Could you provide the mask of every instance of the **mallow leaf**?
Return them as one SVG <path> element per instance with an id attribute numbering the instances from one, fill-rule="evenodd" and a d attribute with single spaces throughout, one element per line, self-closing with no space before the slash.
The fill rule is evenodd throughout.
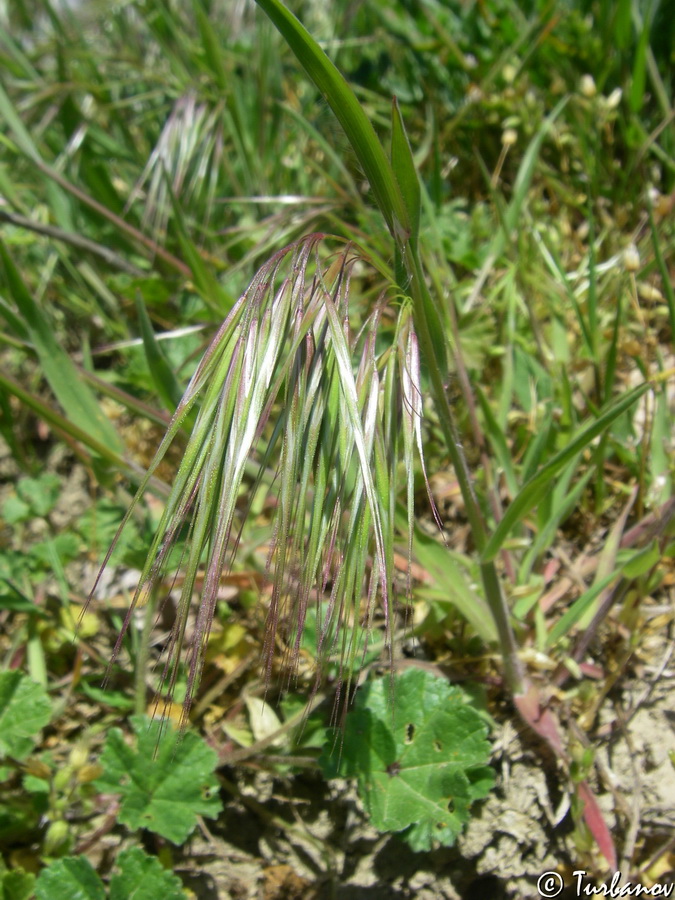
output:
<path id="1" fill-rule="evenodd" d="M 91 864 L 86 858 L 79 856 L 60 859 L 41 871 L 35 886 L 35 895 L 38 900 L 106 900 L 106 892 L 102 881 Z"/>
<path id="2" fill-rule="evenodd" d="M 188 732 L 179 738 L 166 721 L 152 720 L 143 716 L 135 716 L 130 719 L 137 738 L 135 747 L 128 746 L 120 729 L 111 729 L 100 760 L 104 773 L 95 783 L 98 791 L 121 794 L 120 822 L 132 829 L 146 828 L 179 845 L 186 840 L 195 826 L 198 814 L 214 819 L 222 808 L 218 793 L 218 784 L 214 774 L 218 756 L 196 733 Z"/>
<path id="3" fill-rule="evenodd" d="M 51 704 L 48 696 L 42 686 L 33 681 L 20 671 L 15 670 L 0 673 L 0 757 L 8 755 L 20 759 L 26 756 L 35 745 L 37 735 L 49 722 L 51 715 Z"/>
<path id="4" fill-rule="evenodd" d="M 109 900 L 159 900 L 185 900 L 186 895 L 182 888 L 181 880 L 173 873 L 165 869 L 156 857 L 147 855 L 139 847 L 133 847 L 121 853 L 117 861 L 119 871 L 112 876 L 110 883 Z"/>
<path id="5" fill-rule="evenodd" d="M 35 875 L 19 868 L 17 869 L 7 870 L 2 863 L 0 867 L 0 900 L 30 900 L 34 895 Z"/>
<path id="6" fill-rule="evenodd" d="M 390 677 L 370 681 L 359 691 L 353 709 L 347 716 L 344 735 L 336 734 L 319 762 L 327 776 L 356 777 L 360 796 L 374 825 L 382 831 L 406 832 L 404 838 L 415 851 L 428 850 L 436 843 L 451 845 L 469 818 L 471 804 L 488 793 L 494 781 L 493 770 L 487 766 L 490 753 L 486 724 L 460 690 L 448 684 L 447 680 L 418 668 L 411 668 L 396 677 L 392 693 Z"/>

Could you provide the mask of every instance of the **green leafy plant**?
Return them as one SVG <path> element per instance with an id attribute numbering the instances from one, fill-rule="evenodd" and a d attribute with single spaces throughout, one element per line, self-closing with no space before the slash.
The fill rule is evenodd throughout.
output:
<path id="1" fill-rule="evenodd" d="M 132 847 L 121 852 L 116 862 L 116 871 L 112 874 L 108 890 L 89 861 L 84 857 L 66 857 L 53 863 L 41 872 L 35 884 L 35 895 L 38 900 L 107 900 L 128 900 L 133 897 L 137 900 L 156 900 L 160 897 L 170 900 L 183 900 L 186 896 L 180 881 L 175 875 L 163 868 L 157 858 L 149 856 L 137 847 Z"/>
<path id="2" fill-rule="evenodd" d="M 469 819 L 471 805 L 488 794 L 494 783 L 494 772 L 487 764 L 490 753 L 486 724 L 461 690 L 449 685 L 446 679 L 412 667 L 392 680 L 385 677 L 369 681 L 361 690 L 346 721 L 344 733 L 335 732 L 321 761 L 324 775 L 356 778 L 361 799 L 374 825 L 382 831 L 402 832 L 403 839 L 416 851 L 428 851 L 436 844 L 451 845 Z"/>
<path id="3" fill-rule="evenodd" d="M 27 756 L 35 745 L 39 731 L 47 725 L 52 715 L 51 701 L 42 686 L 34 682 L 21 672 L 16 671 L 0 672 L 0 757 L 9 756 L 19 760 Z"/>
<path id="4" fill-rule="evenodd" d="M 9 588 L 19 588 L 29 595 L 37 582 L 49 573 L 60 575 L 63 567 L 77 557 L 81 547 L 80 537 L 69 529 L 58 532 L 50 526 L 49 515 L 53 510 L 61 494 L 62 482 L 56 474 L 44 473 L 37 477 L 23 477 L 18 480 L 14 491 L 2 503 L 2 519 L 13 528 L 22 548 L 12 547 L 0 549 L 0 577 Z M 41 520 L 47 527 L 48 537 L 41 539 L 28 538 L 28 526 L 36 520 Z"/>
<path id="5" fill-rule="evenodd" d="M 178 745 L 170 727 L 164 722 L 136 716 L 130 719 L 136 735 L 136 747 L 132 748 L 125 741 L 122 731 L 114 728 L 108 736 L 101 758 L 102 774 L 95 782 L 100 791 L 121 795 L 119 821 L 132 829 L 146 828 L 177 844 L 183 843 L 195 827 L 198 815 L 215 818 L 222 807 L 217 794 L 218 783 L 213 774 L 216 766 L 216 755 L 197 734 L 187 732 Z"/>
<path id="6" fill-rule="evenodd" d="M 30 900 L 34 895 L 35 874 L 26 872 L 20 868 L 8 870 L 3 861 L 0 857 L 0 896 L 1 900 Z"/>

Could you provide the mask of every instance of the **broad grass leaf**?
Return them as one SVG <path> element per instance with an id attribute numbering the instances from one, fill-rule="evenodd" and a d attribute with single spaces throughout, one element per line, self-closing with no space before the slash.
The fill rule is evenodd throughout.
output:
<path id="1" fill-rule="evenodd" d="M 483 596 L 472 587 L 479 577 L 478 571 L 472 572 L 468 565 L 464 565 L 459 554 L 455 555 L 433 538 L 425 534 L 419 527 L 414 526 L 413 555 L 433 579 L 434 584 L 417 590 L 421 595 L 433 597 L 434 601 L 453 605 L 475 629 L 477 634 L 486 642 L 496 641 L 497 634 L 495 625 Z"/>
<path id="2" fill-rule="evenodd" d="M 114 729 L 109 733 L 100 761 L 105 773 L 96 781 L 97 788 L 103 792 L 120 794 L 122 798 L 119 821 L 132 829 L 147 828 L 178 845 L 183 843 L 195 827 L 198 815 L 214 818 L 222 808 L 217 793 L 217 781 L 214 774 L 218 755 L 197 735 L 189 731 L 178 741 L 177 736 L 165 721 L 149 719 L 143 716 L 135 716 L 130 719 L 137 738 L 135 747 L 128 746 L 120 729 Z"/>
<path id="3" fill-rule="evenodd" d="M 38 900 L 106 900 L 106 893 L 103 883 L 87 858 L 81 857 L 66 857 L 55 862 L 40 873 L 35 888 L 35 895 Z"/>
<path id="4" fill-rule="evenodd" d="M 551 629 L 546 639 L 546 646 L 551 647 L 581 621 L 587 612 L 593 608 L 593 602 L 621 576 L 631 579 L 640 576 L 658 563 L 660 556 L 657 544 L 653 543 L 647 547 L 637 550 L 624 557 L 619 566 L 596 582 L 573 603 L 560 618 Z"/>
<path id="5" fill-rule="evenodd" d="M 19 759 L 25 757 L 32 749 L 35 744 L 37 735 L 48 723 L 51 717 L 51 703 L 44 689 L 21 672 L 15 670 L 0 673 L 0 756 L 10 755 Z"/>
<path id="6" fill-rule="evenodd" d="M 340 758 L 336 749 L 331 757 L 326 752 L 319 762 L 327 776 L 357 777 L 360 797 L 375 826 L 382 831 L 408 831 L 404 837 L 414 850 L 430 850 L 435 843 L 451 845 L 468 820 L 471 804 L 488 793 L 494 780 L 492 770 L 487 767 L 490 751 L 486 725 L 476 710 L 468 704 L 463 693 L 442 678 L 418 668 L 411 668 L 395 679 L 392 698 L 391 679 L 384 678 L 369 682 L 358 694 L 353 711 L 347 716 Z"/>
<path id="7" fill-rule="evenodd" d="M 58 412 L 49 404 L 42 402 L 33 392 L 26 390 L 14 379 L 0 371 L 0 390 L 16 397 L 22 405 L 33 411 L 42 419 L 54 428 L 67 435 L 94 451 L 97 455 L 111 463 L 134 479 L 139 480 L 139 471 L 136 465 L 126 460 L 109 444 L 102 440 L 97 439 L 91 430 L 79 427 L 68 418 Z M 155 478 L 153 484 L 161 490 L 161 483 Z M 81 379 L 87 377 L 78 371 L 77 377 Z"/>
<path id="8" fill-rule="evenodd" d="M 120 854 L 117 863 L 120 871 L 113 875 L 110 882 L 109 900 L 159 900 L 185 900 L 186 895 L 179 878 L 171 872 L 165 869 L 156 857 L 147 855 L 139 847 L 132 847 Z"/>

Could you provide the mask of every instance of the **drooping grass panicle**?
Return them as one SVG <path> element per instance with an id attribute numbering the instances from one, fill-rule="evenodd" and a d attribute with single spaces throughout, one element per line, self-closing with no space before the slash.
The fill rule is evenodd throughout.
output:
<path id="1" fill-rule="evenodd" d="M 409 302 L 394 306 L 384 298 L 353 333 L 349 301 L 354 286 L 353 266 L 360 257 L 352 245 L 343 242 L 331 253 L 322 234 L 314 234 L 286 247 L 261 268 L 222 325 L 189 384 L 134 502 L 138 501 L 163 455 L 197 403 L 198 413 L 123 626 L 127 631 L 135 608 L 146 601 L 168 570 L 170 550 L 183 538 L 180 594 L 160 682 L 160 694 L 175 688 L 179 661 L 186 649 L 187 681 L 184 720 L 200 679 L 222 577 L 230 570 L 246 519 L 260 490 L 269 495 L 271 541 L 267 561 L 271 590 L 262 652 L 268 679 L 278 644 L 288 673 L 296 670 L 309 609 L 316 609 L 319 660 L 338 655 L 339 680 L 349 685 L 365 654 L 369 632 L 381 616 L 386 642 L 391 648 L 395 591 L 394 525 L 403 466 L 409 531 L 414 521 L 414 446 L 421 450 L 422 398 L 418 355 Z M 203 572 L 203 582 L 192 626 L 190 612 Z M 239 500 L 244 479 L 250 477 L 245 500 Z M 408 555 L 412 547 L 411 532 L 407 537 Z M 119 654 L 123 633 L 114 650 Z"/>
<path id="2" fill-rule="evenodd" d="M 169 189 L 186 205 L 198 201 L 208 222 L 215 198 L 218 173 L 221 168 L 224 149 L 222 110 L 218 106 L 211 110 L 206 103 L 199 103 L 195 94 L 191 89 L 178 98 L 168 116 L 158 140 L 149 157 L 145 167 L 126 204 L 125 213 L 142 197 L 143 201 L 142 226 L 158 240 L 165 235 L 171 208 Z"/>

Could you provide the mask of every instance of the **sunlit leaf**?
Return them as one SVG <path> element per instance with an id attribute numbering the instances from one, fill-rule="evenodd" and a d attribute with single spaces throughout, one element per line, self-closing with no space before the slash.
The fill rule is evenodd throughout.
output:
<path id="1" fill-rule="evenodd" d="M 49 698 L 43 688 L 18 670 L 0 672 L 0 756 L 10 755 L 20 759 L 26 756 L 35 744 L 39 733 L 48 723 L 51 717 L 51 704 Z"/>
<path id="2" fill-rule="evenodd" d="M 217 754 L 196 734 L 188 731 L 178 743 L 176 735 L 166 721 L 152 720 L 136 715 L 130 719 L 137 739 L 135 747 L 128 746 L 120 729 L 111 729 L 99 762 L 105 771 L 95 784 L 100 791 L 121 795 L 120 821 L 131 829 L 146 828 L 177 844 L 182 844 L 195 827 L 198 815 L 214 818 L 222 808 L 217 792 L 218 783 L 213 773 L 217 764 Z"/>
<path id="3" fill-rule="evenodd" d="M 430 850 L 435 843 L 451 845 L 468 820 L 471 804 L 488 793 L 495 776 L 487 764 L 490 751 L 485 723 L 459 690 L 449 685 L 447 680 L 412 667 L 392 681 L 386 677 L 369 682 L 359 691 L 353 710 L 347 718 L 343 738 L 328 744 L 320 763 L 328 776 L 356 777 L 362 801 L 375 826 L 382 831 L 406 831 L 405 838 L 414 850 Z M 340 752 L 334 746 L 341 741 Z"/>

